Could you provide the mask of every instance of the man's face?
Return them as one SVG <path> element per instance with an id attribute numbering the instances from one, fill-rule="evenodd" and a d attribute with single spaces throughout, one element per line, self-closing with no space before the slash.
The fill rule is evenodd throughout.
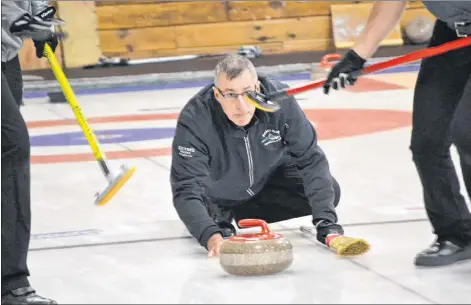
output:
<path id="1" fill-rule="evenodd" d="M 214 93 L 216 98 L 221 105 L 226 115 L 232 122 L 238 126 L 246 126 L 251 120 L 255 111 L 255 107 L 249 103 L 245 94 L 244 93 L 248 91 L 259 91 L 258 80 L 255 79 L 249 70 L 244 70 L 238 77 L 228 81 L 226 74 L 222 73 L 219 78 L 214 88 Z"/>

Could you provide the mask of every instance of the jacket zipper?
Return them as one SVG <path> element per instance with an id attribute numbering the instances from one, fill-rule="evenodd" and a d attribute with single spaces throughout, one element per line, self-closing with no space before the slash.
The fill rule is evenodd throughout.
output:
<path id="1" fill-rule="evenodd" d="M 252 154 L 249 140 L 248 136 L 248 132 L 247 134 L 244 138 L 248 159 L 249 173 L 249 189 L 247 189 L 247 191 L 250 195 L 254 195 L 254 193 L 250 188 L 253 185 L 254 181 L 254 171 Z"/>

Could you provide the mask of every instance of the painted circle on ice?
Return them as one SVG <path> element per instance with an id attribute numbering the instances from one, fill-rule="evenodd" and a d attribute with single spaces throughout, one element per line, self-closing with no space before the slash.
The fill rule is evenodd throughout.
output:
<path id="1" fill-rule="evenodd" d="M 309 120 L 315 125 L 319 140 L 331 140 L 382 132 L 411 126 L 411 113 L 407 111 L 372 109 L 305 109 L 304 112 Z M 95 132 L 104 137 L 99 143 L 115 143 L 127 141 L 131 142 L 149 140 L 158 140 L 173 137 L 174 133 L 174 128 L 145 128 L 135 130 L 131 132 L 127 128 L 122 131 L 113 130 L 108 133 L 100 131 Z M 90 118 L 88 121 L 92 124 L 101 124 L 135 122 L 173 120 L 178 120 L 178 113 L 165 113 L 157 114 L 138 114 L 107 117 Z M 133 150 L 106 151 L 107 159 L 119 159 L 170 156 L 171 152 L 170 146 L 155 148 L 141 148 Z M 32 164 L 66 163 L 73 162 L 95 161 L 93 153 L 79 153 L 40 155 L 32 155 Z M 38 128 L 72 126 L 77 124 L 75 120 L 28 121 L 27 125 L 29 129 Z M 63 143 L 81 143 L 79 144 L 56 144 L 60 145 L 86 145 L 86 140 L 81 133 L 68 133 L 65 139 L 54 140 Z M 47 142 L 46 138 L 32 138 L 33 145 L 38 146 L 41 141 Z M 126 129 L 130 133 L 125 133 Z"/>

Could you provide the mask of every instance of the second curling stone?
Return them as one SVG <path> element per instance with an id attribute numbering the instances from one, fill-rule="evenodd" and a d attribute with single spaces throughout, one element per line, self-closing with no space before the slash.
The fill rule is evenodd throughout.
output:
<path id="1" fill-rule="evenodd" d="M 228 239 L 221 245 L 219 258 L 221 267 L 228 273 L 234 275 L 246 276 L 263 275 L 278 273 L 290 267 L 293 261 L 293 248 L 291 243 L 280 234 L 270 231 L 266 222 L 258 219 L 245 219 L 239 221 L 239 227 L 253 227 L 258 226 L 262 229 L 261 233 L 236 235 Z"/>
<path id="2" fill-rule="evenodd" d="M 327 78 L 329 73 L 330 73 L 331 69 L 334 65 L 335 64 L 331 61 L 337 61 L 341 59 L 342 57 L 341 55 L 336 53 L 331 53 L 333 54 L 327 54 L 323 56 L 319 64 L 317 65 L 313 65 L 311 72 L 311 80 L 318 80 Z"/>

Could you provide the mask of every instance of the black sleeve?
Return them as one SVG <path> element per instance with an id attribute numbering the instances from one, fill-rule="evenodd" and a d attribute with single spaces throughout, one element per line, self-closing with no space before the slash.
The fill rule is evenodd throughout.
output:
<path id="1" fill-rule="evenodd" d="M 221 231 L 209 215 L 208 211 L 205 205 L 205 188 L 207 180 L 209 176 L 209 167 L 208 163 L 209 159 L 207 148 L 201 139 L 195 133 L 197 130 L 191 120 L 184 117 L 180 117 L 177 123 L 176 132 L 172 145 L 171 182 L 174 206 L 179 216 L 191 234 L 202 246 L 206 248 L 208 239 L 214 234 Z"/>
<path id="2" fill-rule="evenodd" d="M 318 145 L 317 140 L 317 134 L 314 127 L 305 115 L 298 103 L 293 97 L 284 101 L 282 106 L 285 128 L 284 140 L 287 145 L 289 154 L 297 161 L 297 167 L 301 174 L 306 195 L 312 208 L 314 220 L 326 219 L 336 224 L 337 218 L 334 205 L 335 195 L 333 187 L 333 179 L 331 175 L 327 158 L 322 149 Z"/>

